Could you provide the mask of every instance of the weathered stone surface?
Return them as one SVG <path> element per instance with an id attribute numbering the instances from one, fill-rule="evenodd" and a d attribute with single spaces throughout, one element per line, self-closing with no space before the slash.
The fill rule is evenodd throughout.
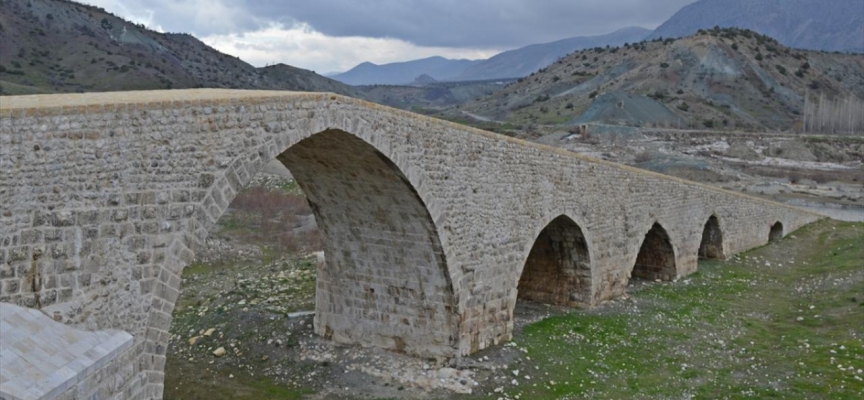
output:
<path id="1" fill-rule="evenodd" d="M 63 320 L 85 329 L 123 329 L 136 339 L 114 370 L 125 377 L 99 397 L 161 398 L 168 331 L 183 269 L 240 188 L 266 163 L 276 158 L 287 165 L 307 195 L 325 238 L 326 260 L 319 265 L 315 331 L 333 340 L 385 347 L 428 357 L 460 356 L 510 339 L 518 285 L 523 271 L 551 271 L 558 261 L 568 284 L 550 291 L 535 282 L 532 291 L 547 294 L 547 301 L 592 305 L 624 293 L 647 232 L 657 225 L 663 229 L 659 242 L 671 250 L 671 258 L 648 254 L 639 259 L 663 259 L 663 266 L 649 265 L 662 278 L 675 278 L 695 272 L 705 224 L 714 215 L 723 240 L 713 251 L 726 256 L 768 243 L 771 226 L 780 222 L 777 238 L 821 216 L 766 201 L 594 159 L 336 95 L 261 91 L 187 90 L 5 97 L 0 108 L 0 301 L 60 312 Z M 567 257 L 528 258 L 536 241 L 550 222 L 564 216 L 573 223 L 561 233 L 546 232 L 545 243 Z M 529 266 L 536 260 L 546 260 L 542 269 Z"/>

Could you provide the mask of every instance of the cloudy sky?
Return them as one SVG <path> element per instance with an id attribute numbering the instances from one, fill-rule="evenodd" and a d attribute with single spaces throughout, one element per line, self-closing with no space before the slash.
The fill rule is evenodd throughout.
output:
<path id="1" fill-rule="evenodd" d="M 450 58 L 486 58 L 501 51 L 575 36 L 604 34 L 627 26 L 656 27 L 682 7 L 695 0 L 83 0 L 126 19 L 158 31 L 190 33 L 222 52 L 237 56 L 257 67 L 280 62 L 323 73 L 347 70 L 364 60 L 380 64 L 439 55 Z"/>

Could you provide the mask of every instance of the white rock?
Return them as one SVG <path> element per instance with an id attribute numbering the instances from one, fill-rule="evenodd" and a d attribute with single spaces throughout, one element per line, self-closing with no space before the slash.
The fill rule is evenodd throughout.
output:
<path id="1" fill-rule="evenodd" d="M 437 377 L 440 379 L 449 379 L 454 377 L 457 376 L 458 372 L 456 369 L 450 368 L 440 368 L 437 373 Z"/>

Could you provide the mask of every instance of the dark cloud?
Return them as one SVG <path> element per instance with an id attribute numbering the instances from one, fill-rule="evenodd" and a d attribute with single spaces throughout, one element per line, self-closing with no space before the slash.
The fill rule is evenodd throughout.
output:
<path id="1" fill-rule="evenodd" d="M 422 46 L 475 47 L 515 47 L 535 43 L 551 41 L 573 36 L 603 34 L 628 26 L 640 26 L 652 28 L 663 22 L 679 9 L 694 0 L 427 0 L 319 0 L 313 1 L 245 0 L 246 9 L 259 17 L 308 22 L 313 28 L 329 35 L 343 36 L 391 37 L 406 40 Z"/>
<path id="2" fill-rule="evenodd" d="M 484 48 L 512 48 L 534 43 L 546 42 L 574 36 L 603 34 L 628 26 L 655 27 L 692 0 L 325 0 L 95 0 L 96 3 L 112 2 L 135 12 L 149 11 L 153 13 L 153 23 L 168 31 L 181 31 L 203 36 L 214 34 L 239 33 L 259 28 L 273 22 L 288 24 L 303 21 L 320 32 L 334 36 L 357 36 L 401 39 L 423 46 L 434 46 Z"/>

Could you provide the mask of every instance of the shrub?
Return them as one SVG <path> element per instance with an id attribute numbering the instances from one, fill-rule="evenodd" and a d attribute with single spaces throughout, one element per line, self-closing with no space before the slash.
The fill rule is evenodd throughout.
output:
<path id="1" fill-rule="evenodd" d="M 661 63 L 660 66 L 662 68 L 668 68 L 669 66 L 669 64 L 664 62 L 665 63 Z"/>
<path id="2" fill-rule="evenodd" d="M 648 162 L 654 160 L 654 155 L 651 153 L 647 151 L 643 151 L 635 156 L 634 161 L 637 163 L 641 163 Z"/>
<path id="3" fill-rule="evenodd" d="M 689 105 L 688 103 L 684 102 L 683 103 L 677 106 L 677 108 L 681 110 L 686 112 L 689 111 L 690 106 Z"/>
<path id="4" fill-rule="evenodd" d="M 775 67 L 779 73 L 783 75 L 787 75 L 787 71 L 784 66 L 777 64 L 779 65 L 775 65 Z"/>
<path id="5" fill-rule="evenodd" d="M 709 129 L 714 127 L 714 121 L 711 119 L 707 119 L 703 121 L 703 126 Z"/>
<path id="6" fill-rule="evenodd" d="M 594 91 L 589 94 L 589 98 L 591 99 L 595 98 L 598 94 L 598 92 L 596 91 Z"/>
<path id="7" fill-rule="evenodd" d="M 761 53 L 757 53 L 755 57 L 756 60 L 758 61 L 762 61 L 764 58 L 762 54 Z"/>

